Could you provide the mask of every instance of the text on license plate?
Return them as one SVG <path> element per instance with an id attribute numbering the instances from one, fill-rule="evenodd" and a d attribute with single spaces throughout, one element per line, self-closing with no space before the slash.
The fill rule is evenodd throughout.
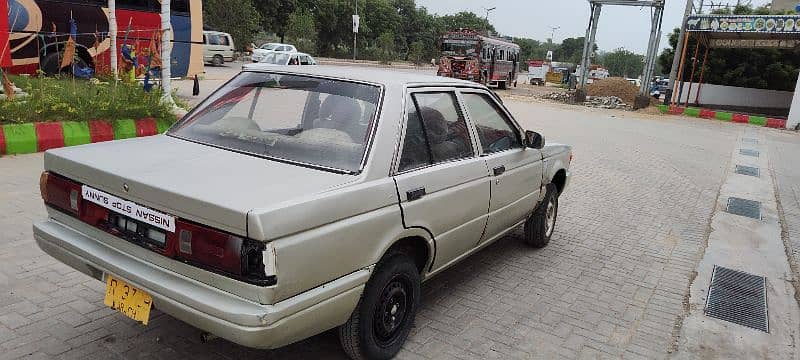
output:
<path id="1" fill-rule="evenodd" d="M 119 279 L 115 278 L 110 275 L 106 275 L 106 291 L 104 300 L 104 304 L 122 313 L 133 320 L 141 322 L 145 325 L 147 325 L 152 304 L 152 299 L 150 295 L 143 291 Z"/>
<path id="2" fill-rule="evenodd" d="M 81 191 L 83 199 L 91 202 L 113 211 L 129 217 L 133 219 L 170 232 L 175 232 L 175 217 L 137 204 L 131 201 L 126 200 L 93 188 L 83 185 Z"/>

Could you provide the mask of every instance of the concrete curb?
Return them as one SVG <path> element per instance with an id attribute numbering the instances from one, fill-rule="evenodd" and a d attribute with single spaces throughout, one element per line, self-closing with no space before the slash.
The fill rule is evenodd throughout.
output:
<path id="1" fill-rule="evenodd" d="M 0 155 L 7 154 L 21 154 L 45 151 L 49 149 L 128 138 L 148 136 L 164 133 L 171 125 L 170 121 L 151 118 L 138 119 L 95 120 L 72 122 L 43 122 L 0 125 Z"/>
<path id="2" fill-rule="evenodd" d="M 663 105 L 658 105 L 659 109 L 662 114 L 680 115 L 725 121 L 740 123 L 745 123 L 773 128 L 785 128 L 787 119 L 770 118 L 758 116 L 720 111 L 702 108 L 673 106 Z"/>

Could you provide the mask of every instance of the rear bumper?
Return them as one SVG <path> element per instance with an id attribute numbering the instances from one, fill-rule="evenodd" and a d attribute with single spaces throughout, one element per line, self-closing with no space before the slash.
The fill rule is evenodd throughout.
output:
<path id="1" fill-rule="evenodd" d="M 356 306 L 372 268 L 365 268 L 318 287 L 271 305 L 263 305 L 234 295 L 141 260 L 94 239 L 53 218 L 33 224 L 34 239 L 42 250 L 62 262 L 84 273 L 100 280 L 104 274 L 112 274 L 149 293 L 153 298 L 154 306 L 165 313 L 203 330 L 244 346 L 259 348 L 277 348 L 314 335 L 345 323 Z"/>

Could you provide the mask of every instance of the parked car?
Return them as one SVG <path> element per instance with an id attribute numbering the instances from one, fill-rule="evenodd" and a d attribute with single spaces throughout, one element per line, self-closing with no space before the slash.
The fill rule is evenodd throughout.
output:
<path id="1" fill-rule="evenodd" d="M 233 61 L 235 48 L 232 37 L 227 33 L 215 31 L 203 31 L 203 57 L 205 62 L 213 64 L 215 66 L 221 66 L 225 61 L 231 62 Z"/>
<path id="2" fill-rule="evenodd" d="M 47 150 L 40 185 L 49 218 L 32 226 L 38 247 L 71 267 L 106 283 L 105 304 L 146 325 L 152 307 L 212 334 L 249 347 L 277 348 L 336 327 L 345 352 L 355 359 L 387 359 L 397 354 L 407 337 L 420 304 L 420 284 L 524 224 L 524 241 L 536 248 L 548 245 L 555 227 L 560 196 L 569 182 L 570 146 L 550 144 L 537 132 L 524 130 L 492 91 L 477 83 L 443 77 L 363 68 L 270 66 L 251 63 L 163 135 Z"/>
<path id="3" fill-rule="evenodd" d="M 265 43 L 252 51 L 251 58 L 252 62 L 260 62 L 268 53 L 277 51 L 284 52 L 297 52 L 295 46 L 289 44 L 275 43 Z"/>
<path id="4" fill-rule="evenodd" d="M 316 60 L 306 53 L 294 52 L 270 52 L 263 57 L 259 62 L 263 64 L 274 65 L 317 65 Z"/>

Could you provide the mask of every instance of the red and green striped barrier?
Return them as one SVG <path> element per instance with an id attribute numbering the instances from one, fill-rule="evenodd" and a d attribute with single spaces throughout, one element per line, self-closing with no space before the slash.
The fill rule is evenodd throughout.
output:
<path id="1" fill-rule="evenodd" d="M 172 123 L 168 121 L 149 118 L 135 119 L 120 119 L 111 121 L 101 120 L 96 120 L 73 122 L 44 122 L 0 125 L 0 154 L 19 154 L 39 152 L 54 148 L 79 145 L 113 140 L 154 135 L 165 132 Z"/>
<path id="2" fill-rule="evenodd" d="M 701 108 L 659 105 L 658 107 L 661 113 L 677 115 L 683 115 L 708 119 L 714 119 L 731 122 L 752 124 L 753 125 L 764 126 L 772 128 L 785 128 L 787 119 L 770 118 L 761 116 L 750 115 L 721 111 L 716 111 L 709 109 Z"/>

